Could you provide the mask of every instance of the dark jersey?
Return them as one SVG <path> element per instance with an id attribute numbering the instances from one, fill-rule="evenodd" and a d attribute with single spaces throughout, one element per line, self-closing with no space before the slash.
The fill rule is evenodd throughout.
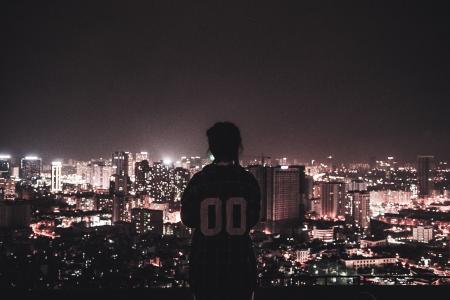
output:
<path id="1" fill-rule="evenodd" d="M 191 245 L 190 266 L 190 282 L 194 289 L 211 289 L 215 290 L 232 289 L 252 289 L 256 281 L 256 264 L 251 240 L 249 236 L 249 230 L 259 222 L 260 206 L 260 192 L 258 184 L 253 175 L 240 166 L 231 165 L 223 166 L 212 164 L 207 166 L 200 172 L 194 175 L 184 192 L 181 202 L 181 216 L 183 223 L 187 226 L 195 229 Z"/>

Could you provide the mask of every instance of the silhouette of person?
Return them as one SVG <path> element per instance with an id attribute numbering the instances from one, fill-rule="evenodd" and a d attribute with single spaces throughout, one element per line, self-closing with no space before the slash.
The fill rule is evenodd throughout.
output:
<path id="1" fill-rule="evenodd" d="M 258 184 L 254 176 L 239 165 L 239 153 L 242 149 L 240 129 L 230 122 L 219 122 L 207 130 L 209 150 L 214 157 L 214 161 L 193 176 L 183 194 L 181 202 L 181 220 L 187 226 L 195 229 L 193 235 L 191 246 L 189 282 L 196 300 L 252 299 L 256 281 L 256 261 L 249 230 L 258 223 L 260 212 L 260 192 Z"/>

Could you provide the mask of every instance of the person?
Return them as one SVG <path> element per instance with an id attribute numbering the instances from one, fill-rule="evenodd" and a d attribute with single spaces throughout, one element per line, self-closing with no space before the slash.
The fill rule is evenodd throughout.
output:
<path id="1" fill-rule="evenodd" d="M 189 282 L 196 300 L 252 299 L 256 281 L 256 261 L 249 231 L 258 223 L 260 214 L 260 191 L 258 183 L 252 174 L 239 165 L 239 154 L 242 149 L 241 135 L 238 127 L 229 122 L 218 122 L 207 130 L 209 149 L 214 158 L 213 162 L 194 175 L 188 184 L 182 196 L 181 203 L 181 220 L 187 227 L 194 228 L 193 236 L 191 245 Z"/>

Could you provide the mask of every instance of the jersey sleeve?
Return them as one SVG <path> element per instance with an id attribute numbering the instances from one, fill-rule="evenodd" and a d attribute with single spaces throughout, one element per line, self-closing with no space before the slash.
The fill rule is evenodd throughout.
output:
<path id="1" fill-rule="evenodd" d="M 189 182 L 186 188 L 183 193 L 181 200 L 181 219 L 183 224 L 188 227 L 193 228 L 198 228 L 200 221 L 199 202 L 200 202 L 198 193 L 198 189 L 197 185 L 199 181 L 199 175 L 195 175 Z"/>

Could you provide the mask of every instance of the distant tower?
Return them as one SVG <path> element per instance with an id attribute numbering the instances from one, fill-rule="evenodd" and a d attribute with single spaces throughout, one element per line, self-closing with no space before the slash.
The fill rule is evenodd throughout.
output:
<path id="1" fill-rule="evenodd" d="M 11 160 L 11 156 L 7 155 L 0 155 L 0 178 L 7 178 L 11 176 L 12 170 Z"/>
<path id="2" fill-rule="evenodd" d="M 248 166 L 248 171 L 254 175 L 259 185 L 261 194 L 261 221 L 279 221 L 299 219 L 305 208 L 302 203 L 302 194 L 305 187 L 305 170 L 304 166 L 281 166 L 271 167 L 258 165 Z"/>
<path id="3" fill-rule="evenodd" d="M 351 200 L 351 210 L 352 216 L 356 226 L 360 227 L 365 229 L 369 227 L 370 217 L 370 193 L 366 191 L 353 191 L 348 193 Z"/>
<path id="4" fill-rule="evenodd" d="M 58 192 L 62 191 L 61 176 L 61 172 L 62 166 L 61 162 L 57 161 L 53 162 L 52 161 L 51 174 L 51 191 L 54 192 Z"/>
<path id="5" fill-rule="evenodd" d="M 112 174 L 114 175 L 116 174 L 122 176 L 128 176 L 128 162 L 129 160 L 128 153 L 121 151 L 117 151 L 113 153 L 112 158 Z"/>
<path id="6" fill-rule="evenodd" d="M 320 193 L 322 213 L 323 216 L 327 216 L 331 218 L 335 218 L 338 216 L 344 216 L 346 212 L 345 186 L 345 183 L 341 182 L 322 182 L 320 185 Z"/>
<path id="7" fill-rule="evenodd" d="M 419 155 L 417 158 L 417 177 L 418 181 L 419 197 L 423 198 L 431 195 L 434 187 L 433 181 L 432 177 L 434 172 L 434 156 Z"/>
<path id="8" fill-rule="evenodd" d="M 33 156 L 27 156 L 21 159 L 20 170 L 20 177 L 21 179 L 30 180 L 34 178 L 40 177 L 41 174 L 42 164 L 41 158 Z"/>
<path id="9" fill-rule="evenodd" d="M 141 153 L 136 153 L 135 156 L 135 162 L 140 162 L 144 160 L 148 160 L 148 152 L 139 152 Z"/>
<path id="10" fill-rule="evenodd" d="M 134 181 L 136 191 L 141 192 L 145 191 L 146 183 L 147 180 L 149 175 L 150 170 L 150 166 L 148 160 L 144 159 L 146 160 L 137 161 L 135 164 L 135 183 Z"/>

